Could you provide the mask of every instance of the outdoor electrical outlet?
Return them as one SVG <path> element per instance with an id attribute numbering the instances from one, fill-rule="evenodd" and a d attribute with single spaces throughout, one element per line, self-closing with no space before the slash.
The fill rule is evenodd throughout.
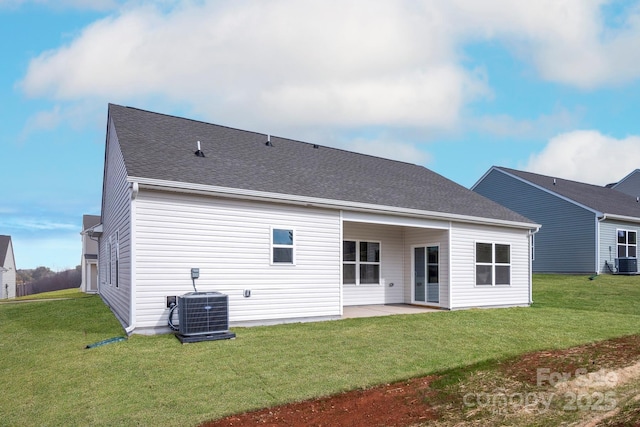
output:
<path id="1" fill-rule="evenodd" d="M 177 297 L 175 296 L 168 296 L 166 297 L 167 301 L 167 308 L 171 308 L 173 306 L 177 304 Z"/>

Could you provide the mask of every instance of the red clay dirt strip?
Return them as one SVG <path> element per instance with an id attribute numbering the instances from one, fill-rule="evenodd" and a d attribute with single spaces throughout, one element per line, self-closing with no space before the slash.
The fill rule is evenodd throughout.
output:
<path id="1" fill-rule="evenodd" d="M 319 399 L 294 403 L 243 414 L 239 414 L 203 424 L 202 427 L 259 426 L 289 426 L 293 427 L 304 426 L 324 427 L 335 426 L 404 426 L 436 419 L 436 415 L 428 404 L 429 386 L 432 377 L 424 377 L 398 383 L 379 386 L 364 390 L 357 390 Z"/>
<path id="2" fill-rule="evenodd" d="M 438 376 L 428 376 L 391 384 L 387 384 L 362 390 L 356 390 L 326 397 L 288 404 L 230 416 L 221 419 L 203 423 L 200 427 L 228 427 L 265 426 L 311 427 L 362 426 L 373 427 L 392 426 L 401 427 L 417 425 L 424 425 L 441 420 L 443 407 L 439 403 L 439 391 L 430 387 Z M 511 378 L 531 384 L 536 382 L 536 368 L 543 366 L 553 371 L 563 372 L 581 367 L 588 367 L 589 371 L 626 365 L 640 357 L 640 334 L 580 346 L 566 349 L 534 352 L 497 364 L 496 368 Z M 629 425 L 638 425 L 640 414 L 632 420 L 618 424 L 607 424 L 608 426 Z"/>

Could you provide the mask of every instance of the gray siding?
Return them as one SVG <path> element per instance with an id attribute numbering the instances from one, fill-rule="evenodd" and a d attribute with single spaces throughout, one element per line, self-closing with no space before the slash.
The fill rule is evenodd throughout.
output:
<path id="1" fill-rule="evenodd" d="M 605 265 L 605 261 L 609 264 L 615 272 L 615 259 L 617 256 L 617 230 L 621 229 L 625 230 L 636 231 L 640 236 L 640 224 L 620 221 L 605 220 L 600 223 L 600 253 L 599 260 L 600 272 L 605 273 L 611 273 Z"/>
<path id="2" fill-rule="evenodd" d="M 634 197 L 640 197 L 640 170 L 636 170 L 622 181 L 617 184 L 613 187 L 616 190 L 630 195 Z"/>
<path id="3" fill-rule="evenodd" d="M 596 271 L 596 216 L 594 212 L 563 199 L 508 175 L 503 172 L 493 169 L 474 187 L 474 191 L 506 207 L 523 215 L 542 226 L 540 230 L 535 236 L 535 256 L 533 267 L 533 272 L 582 273 L 592 273 Z"/>
<path id="4" fill-rule="evenodd" d="M 127 181 L 127 173 L 115 130 L 112 123 L 109 123 L 109 127 L 103 191 L 103 234 L 99 242 L 99 293 L 126 328 L 131 325 L 131 313 L 134 308 L 131 305 L 131 245 L 130 240 L 131 232 L 131 194 L 130 185 Z M 118 281 L 116 287 L 115 268 L 112 261 L 111 266 L 111 275 L 108 275 L 109 259 L 114 260 L 114 251 L 108 252 L 109 238 L 114 245 L 116 232 L 118 236 L 119 258 Z"/>

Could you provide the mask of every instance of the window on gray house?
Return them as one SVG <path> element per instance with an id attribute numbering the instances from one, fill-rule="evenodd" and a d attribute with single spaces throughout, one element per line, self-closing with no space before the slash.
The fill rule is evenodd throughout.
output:
<path id="1" fill-rule="evenodd" d="M 636 231 L 626 230 L 617 230 L 617 253 L 619 258 L 624 257 L 630 257 L 637 258 L 637 235 Z"/>

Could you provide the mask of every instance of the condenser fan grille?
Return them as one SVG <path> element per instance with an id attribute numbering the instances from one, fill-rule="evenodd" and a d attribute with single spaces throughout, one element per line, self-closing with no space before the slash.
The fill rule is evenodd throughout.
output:
<path id="1" fill-rule="evenodd" d="M 179 324 L 179 333 L 186 336 L 193 335 L 202 335 L 229 331 L 228 312 L 228 296 L 217 292 L 199 292 L 184 295 L 178 298 Z"/>

